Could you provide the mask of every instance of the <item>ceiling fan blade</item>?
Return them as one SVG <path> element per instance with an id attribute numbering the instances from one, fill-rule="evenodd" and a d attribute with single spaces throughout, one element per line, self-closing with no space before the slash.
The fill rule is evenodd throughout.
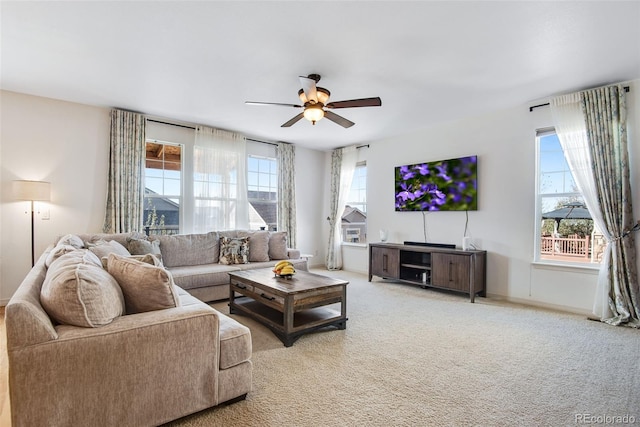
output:
<path id="1" fill-rule="evenodd" d="M 245 104 L 249 105 L 266 106 L 270 105 L 281 106 L 291 107 L 298 108 L 302 108 L 302 106 L 300 105 L 295 104 L 277 103 L 262 102 L 246 101 Z"/>
<path id="2" fill-rule="evenodd" d="M 300 113 L 282 125 L 280 126 L 283 127 L 290 127 L 304 117 L 304 113 Z"/>
<path id="3" fill-rule="evenodd" d="M 308 77 L 299 76 L 302 88 L 308 101 L 312 103 L 317 103 L 317 98 L 316 81 Z"/>
<path id="4" fill-rule="evenodd" d="M 349 120 L 330 111 L 325 110 L 324 115 L 324 117 L 336 123 L 345 128 L 348 128 L 354 125 L 355 123 Z"/>
<path id="5" fill-rule="evenodd" d="M 332 109 L 341 108 L 364 107 L 381 106 L 383 101 L 378 97 L 371 97 L 373 98 L 368 98 L 348 100 L 343 101 L 331 102 L 326 105 L 327 108 L 334 108 Z"/>

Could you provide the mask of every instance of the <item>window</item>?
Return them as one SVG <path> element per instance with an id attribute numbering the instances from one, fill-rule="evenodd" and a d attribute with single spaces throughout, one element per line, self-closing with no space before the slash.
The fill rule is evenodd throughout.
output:
<path id="1" fill-rule="evenodd" d="M 277 212 L 278 192 L 277 194 L 278 181 L 277 160 L 273 158 L 249 155 L 247 161 L 247 178 L 248 200 L 250 205 L 249 214 L 249 229 L 258 229 L 263 227 L 268 230 L 277 230 Z"/>
<path id="2" fill-rule="evenodd" d="M 366 220 L 367 216 L 366 199 L 366 189 L 367 173 L 366 162 L 361 162 L 356 165 L 351 186 L 344 211 L 342 217 L 342 235 L 343 242 L 352 243 L 366 243 L 367 235 L 367 225 Z"/>
<path id="3" fill-rule="evenodd" d="M 144 209 L 143 226 L 146 234 L 178 234 L 180 227 L 180 211 L 182 196 L 182 153 L 183 149 L 181 145 L 155 141 L 147 141 L 144 183 L 145 188 L 144 195 Z"/>
<path id="4" fill-rule="evenodd" d="M 538 131 L 536 141 L 537 150 L 536 219 L 536 242 L 535 261 L 553 261 L 565 263 L 600 263 L 605 238 L 596 229 L 568 165 L 556 133 L 553 129 Z"/>

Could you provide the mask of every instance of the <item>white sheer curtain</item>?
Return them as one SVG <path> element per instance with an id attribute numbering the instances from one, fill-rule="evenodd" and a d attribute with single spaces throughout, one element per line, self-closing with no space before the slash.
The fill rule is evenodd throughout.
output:
<path id="1" fill-rule="evenodd" d="M 235 133 L 211 128 L 204 126 L 197 126 L 195 138 L 194 155 L 193 184 L 194 202 L 193 233 L 201 233 L 215 230 L 248 229 L 248 207 L 246 177 L 246 141 L 243 136 Z"/>
<path id="2" fill-rule="evenodd" d="M 598 278 L 597 289 L 594 302 L 593 313 L 601 319 L 610 318 L 613 314 L 609 305 L 609 291 L 610 287 L 609 268 L 611 261 L 611 242 L 614 238 L 609 231 L 605 222 L 592 169 L 592 160 L 587 131 L 587 127 L 582 107 L 582 100 L 579 92 L 554 98 L 550 102 L 550 106 L 557 133 L 566 158 L 577 185 L 584 198 L 585 203 L 594 221 L 595 226 L 602 232 L 607 242 L 607 246 L 604 251 Z"/>
<path id="3" fill-rule="evenodd" d="M 338 270 L 342 268 L 341 240 L 341 218 L 344 210 L 351 185 L 357 161 L 357 150 L 356 146 L 337 149 L 332 152 L 331 177 L 331 210 L 329 218 L 329 241 L 326 262 L 327 269 L 332 270 Z"/>

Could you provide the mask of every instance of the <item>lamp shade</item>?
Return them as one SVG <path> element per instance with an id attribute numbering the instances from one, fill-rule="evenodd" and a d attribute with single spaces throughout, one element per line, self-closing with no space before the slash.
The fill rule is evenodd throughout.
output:
<path id="1" fill-rule="evenodd" d="M 50 182 L 21 180 L 15 180 L 13 183 L 13 192 L 15 199 L 19 200 L 42 201 L 50 201 L 50 194 L 51 186 Z"/>

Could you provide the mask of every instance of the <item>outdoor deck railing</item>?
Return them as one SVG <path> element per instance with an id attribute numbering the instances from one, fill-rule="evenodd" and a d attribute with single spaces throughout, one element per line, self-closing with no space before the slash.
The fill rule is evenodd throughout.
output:
<path id="1" fill-rule="evenodd" d="M 543 236 L 541 242 L 541 254 L 546 256 L 555 257 L 571 257 L 589 259 L 589 236 L 582 238 L 576 236 L 568 237 Z"/>
<path id="2" fill-rule="evenodd" d="M 164 226 L 145 226 L 144 229 L 146 236 L 155 235 L 174 235 L 179 233 L 179 225 L 166 225 Z"/>

